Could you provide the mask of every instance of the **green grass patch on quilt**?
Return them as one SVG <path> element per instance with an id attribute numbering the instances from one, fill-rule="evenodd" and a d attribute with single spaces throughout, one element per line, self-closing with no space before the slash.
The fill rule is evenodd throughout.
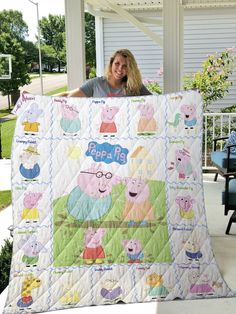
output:
<path id="1" fill-rule="evenodd" d="M 138 223 L 133 226 L 129 226 L 127 222 L 122 220 L 122 215 L 125 202 L 125 185 L 119 184 L 114 187 L 111 194 L 112 200 L 112 204 L 108 213 L 99 220 L 89 221 L 78 221 L 69 214 L 67 210 L 67 203 L 68 195 L 61 197 L 54 201 L 54 237 L 53 241 L 54 253 L 54 267 L 69 266 L 79 266 L 85 264 L 82 254 L 84 250 L 85 242 L 85 232 L 88 227 L 105 229 L 105 234 L 102 240 L 102 244 L 105 254 L 105 258 L 102 264 L 127 264 L 129 260 L 122 244 L 122 240 L 138 239 L 141 244 L 143 255 L 141 262 L 146 263 L 168 263 L 172 262 L 169 241 L 166 214 L 166 196 L 165 183 L 160 181 L 149 181 L 150 194 L 149 199 L 154 210 L 155 220 L 148 222 L 145 226 Z"/>

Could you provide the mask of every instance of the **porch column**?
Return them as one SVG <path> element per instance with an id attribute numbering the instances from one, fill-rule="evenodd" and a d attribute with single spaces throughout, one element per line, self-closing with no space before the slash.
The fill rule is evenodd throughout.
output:
<path id="1" fill-rule="evenodd" d="M 182 0 L 164 0 L 163 3 L 163 57 L 164 83 L 164 93 L 176 92 L 183 89 L 182 83 L 183 73 L 183 13 Z"/>
<path id="2" fill-rule="evenodd" d="M 97 16 L 95 16 L 95 25 L 96 43 L 96 74 L 97 76 L 101 76 L 104 75 L 104 49 L 103 30 L 103 17 Z"/>
<path id="3" fill-rule="evenodd" d="M 85 49 L 85 39 L 84 6 L 84 0 L 65 0 L 65 17 L 66 39 L 67 61 L 67 72 L 68 90 L 70 90 L 81 86 L 81 85 L 86 79 Z"/>

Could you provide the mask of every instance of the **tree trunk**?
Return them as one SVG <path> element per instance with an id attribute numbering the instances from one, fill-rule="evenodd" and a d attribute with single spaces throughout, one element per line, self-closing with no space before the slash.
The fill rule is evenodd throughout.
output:
<path id="1" fill-rule="evenodd" d="M 20 96 L 20 90 L 17 90 L 12 93 L 11 94 L 11 104 L 15 105 Z"/>

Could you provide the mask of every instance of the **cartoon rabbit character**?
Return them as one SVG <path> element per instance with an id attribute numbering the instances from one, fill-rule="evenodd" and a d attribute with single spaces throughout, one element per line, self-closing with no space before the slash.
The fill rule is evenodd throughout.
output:
<path id="1" fill-rule="evenodd" d="M 190 293 L 191 293 L 197 296 L 209 295 L 213 295 L 215 293 L 213 288 L 210 283 L 209 277 L 207 274 L 203 274 L 201 277 L 199 269 L 195 269 L 197 270 L 191 270 L 191 271 L 188 276 L 189 281 L 191 285 L 190 286 Z"/>
<path id="2" fill-rule="evenodd" d="M 93 164 L 89 169 L 80 172 L 77 181 L 78 185 L 70 192 L 67 203 L 67 209 L 70 215 L 71 215 L 76 219 L 85 221 L 96 220 L 102 217 L 108 212 L 112 202 L 111 197 L 112 187 L 120 182 L 120 178 L 114 175 L 110 172 L 105 171 L 101 169 L 101 165 Z"/>
<path id="3" fill-rule="evenodd" d="M 185 129 L 192 129 L 196 126 L 197 122 L 196 113 L 196 106 L 192 104 L 183 104 L 180 109 L 182 114 L 182 116 L 184 120 Z"/>
<path id="4" fill-rule="evenodd" d="M 20 156 L 21 163 L 19 169 L 22 176 L 29 180 L 32 180 L 39 176 L 40 172 L 40 168 L 38 163 L 39 157 L 40 154 L 38 153 L 37 148 L 38 147 L 29 145 L 26 149 L 24 149 L 22 154 Z"/>
<path id="5" fill-rule="evenodd" d="M 144 257 L 144 252 L 143 254 L 142 249 L 140 241 L 138 239 L 135 239 L 131 240 L 123 240 L 122 243 L 126 252 L 128 259 L 128 263 L 141 263 L 141 261 Z"/>
<path id="6" fill-rule="evenodd" d="M 157 129 L 157 125 L 156 121 L 153 116 L 154 116 L 154 108 L 149 104 L 139 104 L 138 109 L 139 111 L 140 109 L 140 118 L 138 124 L 138 133 L 144 134 L 148 135 L 149 133 L 151 134 L 155 133 Z"/>
<path id="7" fill-rule="evenodd" d="M 104 136 L 104 137 L 109 135 L 107 134 L 109 134 L 114 137 L 116 132 L 117 134 L 117 129 L 115 121 L 115 117 L 119 110 L 119 108 L 115 106 L 110 106 L 110 108 L 107 104 L 106 106 L 102 108 L 101 117 L 101 119 L 102 123 L 101 123 L 99 132 L 105 135 Z"/>
<path id="8" fill-rule="evenodd" d="M 103 282 L 102 287 L 102 288 L 100 292 L 102 297 L 105 299 L 105 304 L 114 304 L 120 301 L 121 301 L 122 289 L 119 284 L 117 280 L 111 279 L 107 279 Z"/>
<path id="9" fill-rule="evenodd" d="M 39 117 L 43 114 L 43 110 L 39 108 L 37 103 L 32 103 L 29 109 L 25 111 L 21 119 L 25 134 L 30 134 L 34 135 L 39 132 L 39 128 L 40 124 L 38 121 Z"/>
<path id="10" fill-rule="evenodd" d="M 181 218 L 190 219 L 194 218 L 194 214 L 193 205 L 195 202 L 195 200 L 189 195 L 185 195 L 187 196 L 178 196 L 175 198 L 175 202 L 177 203 L 179 211 Z"/>
<path id="11" fill-rule="evenodd" d="M 40 252 L 44 253 L 47 251 L 46 249 L 41 242 L 37 241 L 37 239 L 35 235 L 30 235 L 25 238 L 20 240 L 18 243 L 18 248 L 23 250 L 24 254 L 22 258 L 22 260 L 26 265 L 26 267 L 35 266 L 33 267 L 37 266 L 37 263 L 39 259 L 39 254 Z"/>
<path id="12" fill-rule="evenodd" d="M 123 213 L 123 220 L 128 221 L 128 225 L 132 226 L 139 221 L 143 225 L 147 224 L 147 222 L 155 219 L 154 215 L 154 211 L 152 206 L 149 200 L 150 193 L 148 184 L 145 180 L 134 178 L 125 178 L 124 181 L 126 185 L 125 195 L 126 199 L 124 208 Z"/>
<path id="13" fill-rule="evenodd" d="M 36 222 L 39 220 L 39 211 L 37 207 L 39 201 L 42 197 L 42 193 L 36 193 L 32 192 L 28 191 L 30 192 L 25 193 L 23 201 L 24 208 L 22 214 L 22 219 L 27 221 L 25 222 L 27 223 L 31 222 L 29 221 Z"/>
<path id="14" fill-rule="evenodd" d="M 76 134 L 81 128 L 81 123 L 79 117 L 79 112 L 76 106 L 71 105 L 63 103 L 61 108 L 62 116 L 61 120 L 60 121 L 60 125 L 62 129 L 65 133 L 64 134 L 76 135 Z"/>
<path id="15" fill-rule="evenodd" d="M 104 248 L 103 250 L 102 243 L 102 239 L 106 232 L 104 228 L 100 228 L 96 230 L 95 230 L 91 227 L 90 227 L 86 230 L 85 235 L 85 248 L 82 254 L 82 258 L 84 259 L 86 264 L 94 264 L 92 263 L 100 264 L 102 263 L 105 257 Z"/>

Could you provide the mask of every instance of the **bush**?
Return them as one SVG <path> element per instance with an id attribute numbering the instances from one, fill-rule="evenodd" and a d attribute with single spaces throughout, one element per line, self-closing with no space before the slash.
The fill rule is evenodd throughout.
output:
<path id="1" fill-rule="evenodd" d="M 143 80 L 145 81 L 143 82 L 145 86 L 151 93 L 156 94 L 162 94 L 162 91 L 160 86 L 158 82 L 155 80 L 145 79 L 147 80 Z"/>
<path id="2" fill-rule="evenodd" d="M 10 268 L 11 264 L 12 252 L 12 247 L 13 247 L 12 243 L 13 242 L 8 239 L 3 241 L 5 241 L 5 244 L 1 247 L 0 256 L 0 293 L 6 288 L 9 283 Z"/>
<path id="3" fill-rule="evenodd" d="M 184 89 L 197 89 L 202 95 L 203 99 L 204 109 L 214 101 L 221 99 L 227 94 L 232 83 L 229 77 L 232 73 L 234 66 L 235 56 L 233 53 L 233 49 L 227 49 L 221 53 L 216 53 L 212 55 L 209 55 L 207 59 L 202 63 L 202 70 L 196 73 L 189 77 L 187 75 L 184 79 Z"/>

